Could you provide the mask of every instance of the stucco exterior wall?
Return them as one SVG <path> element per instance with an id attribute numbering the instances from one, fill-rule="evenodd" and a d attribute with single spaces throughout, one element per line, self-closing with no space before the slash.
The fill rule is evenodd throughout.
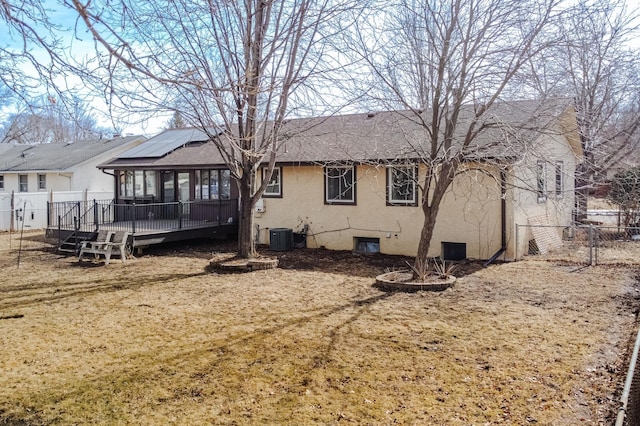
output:
<path id="1" fill-rule="evenodd" d="M 296 233 L 308 226 L 307 247 L 323 247 L 336 250 L 353 250 L 355 237 L 379 238 L 380 252 L 389 254 L 416 255 L 424 215 L 419 207 L 407 206 L 387 206 L 386 201 L 386 168 L 382 166 L 359 165 L 356 169 L 356 205 L 328 205 L 324 203 L 324 177 L 323 168 L 319 166 L 291 166 L 282 168 L 282 198 L 264 198 L 264 212 L 256 214 L 256 223 L 259 229 L 258 240 L 260 244 L 269 244 L 269 228 L 292 228 Z M 467 258 L 487 259 L 500 248 L 500 189 L 498 184 L 496 170 L 473 167 L 469 171 L 460 175 L 448 192 L 440 211 L 430 251 L 430 256 L 440 256 L 442 241 L 466 243 Z"/>
<path id="2" fill-rule="evenodd" d="M 555 132 L 548 132 L 539 136 L 522 160 L 513 166 L 513 172 L 509 179 L 509 184 L 513 189 L 509 191 L 509 203 L 511 207 L 509 221 L 511 225 L 508 231 L 508 237 L 510 242 L 507 256 L 509 260 L 520 257 L 528 252 L 528 242 L 531 238 L 531 229 L 527 227 L 532 220 L 541 221 L 549 225 L 558 227 L 557 232 L 561 233 L 563 227 L 571 226 L 573 219 L 573 211 L 575 204 L 575 170 L 578 160 L 574 152 L 560 131 Z M 546 198 L 540 199 L 537 186 L 537 164 L 540 160 L 545 164 Z M 558 161 L 562 161 L 563 175 L 563 191 L 556 193 L 556 167 Z"/>

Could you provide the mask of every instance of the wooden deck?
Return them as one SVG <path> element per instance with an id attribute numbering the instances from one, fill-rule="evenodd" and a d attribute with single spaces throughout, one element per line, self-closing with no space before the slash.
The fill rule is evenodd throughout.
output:
<path id="1" fill-rule="evenodd" d="M 125 230 L 131 233 L 133 247 L 143 247 L 155 244 L 178 241 L 205 238 L 226 238 L 237 235 L 237 223 L 220 223 L 201 220 L 162 220 L 162 227 L 158 227 L 157 221 L 149 220 L 141 221 L 139 220 L 135 222 L 135 230 L 130 222 L 118 222 L 101 224 L 103 225 L 99 228 L 114 231 Z"/>
<path id="2" fill-rule="evenodd" d="M 174 227 L 160 228 L 152 224 L 144 223 L 139 223 L 136 232 L 131 232 L 130 236 L 132 248 L 140 250 L 151 245 L 165 243 L 198 239 L 223 239 L 232 238 L 237 235 L 237 223 L 226 223 L 222 224 L 200 221 L 200 223 L 191 223 L 190 227 L 178 229 Z M 68 229 L 62 230 L 47 228 L 47 237 L 57 239 L 62 242 L 74 234 L 74 231 Z M 119 222 L 108 224 L 102 224 L 100 229 L 115 231 L 130 229 L 130 224 Z M 80 238 L 87 238 L 95 231 L 78 231 L 77 234 Z"/>
<path id="3" fill-rule="evenodd" d="M 236 236 L 238 227 L 236 200 L 228 200 L 223 203 L 178 203 L 135 205 L 117 205 L 107 201 L 94 202 L 85 206 L 74 204 L 70 208 L 66 206 L 51 208 L 47 236 L 64 241 L 77 234 L 81 239 L 88 237 L 98 230 L 129 232 L 132 248 L 140 249 L 155 244 L 206 238 L 221 239 Z M 64 209 L 74 213 L 72 220 L 63 220 L 62 214 L 52 218 L 51 212 L 58 212 Z M 118 220 L 118 218 L 132 218 L 129 220 Z"/>

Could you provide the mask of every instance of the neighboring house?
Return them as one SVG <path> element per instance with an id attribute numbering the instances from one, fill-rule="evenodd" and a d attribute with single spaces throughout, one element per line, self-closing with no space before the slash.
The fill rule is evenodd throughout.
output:
<path id="1" fill-rule="evenodd" d="M 272 229 L 285 228 L 306 236 L 306 246 L 340 250 L 375 251 L 391 254 L 415 255 L 423 222 L 419 185 L 426 169 L 421 164 L 422 153 L 429 150 L 427 134 L 407 112 L 380 112 L 291 120 L 285 124 L 273 176 L 256 210 L 257 242 L 269 245 Z M 491 109 L 484 122 L 485 129 L 464 155 L 464 162 L 440 209 L 430 253 L 435 256 L 487 259 L 500 256 L 510 260 L 528 251 L 528 239 L 537 239 L 534 235 L 520 238 L 516 247 L 516 225 L 538 224 L 570 226 L 574 204 L 574 170 L 582 155 L 574 108 L 565 102 L 521 101 L 501 104 Z M 192 129 L 178 129 L 164 132 L 100 167 L 115 171 L 117 202 L 132 203 L 235 199 L 237 191 L 215 145 L 207 141 L 205 133 Z"/>
<path id="2" fill-rule="evenodd" d="M 81 141 L 70 143 L 56 143 L 25 145 L 8 145 L 11 147 L 0 152 L 0 192 L 80 191 L 113 191 L 113 177 L 106 174 L 96 168 L 96 166 L 143 142 L 146 138 L 142 136 L 128 136 L 109 139 L 101 139 Z"/>
<path id="3" fill-rule="evenodd" d="M 0 144 L 0 230 L 14 229 L 22 225 L 34 228 L 45 228 L 47 224 L 47 201 L 78 201 L 88 198 L 113 198 L 113 177 L 96 168 L 97 165 L 143 142 L 146 138 L 142 136 L 128 136 L 108 139 L 97 139 L 65 144 L 59 143 L 24 145 Z M 28 210 L 30 214 L 24 215 L 21 210 Z"/>

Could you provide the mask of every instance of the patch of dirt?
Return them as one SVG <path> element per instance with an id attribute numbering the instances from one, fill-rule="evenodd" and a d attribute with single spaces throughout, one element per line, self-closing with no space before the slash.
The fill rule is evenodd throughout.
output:
<path id="1" fill-rule="evenodd" d="M 205 271 L 213 255 L 233 254 L 235 243 L 205 241 L 153 247 L 122 264 L 118 259 L 107 266 L 81 266 L 75 258 L 59 256 L 39 233 L 28 233 L 19 240 L 0 233 L 0 424 L 342 424 L 498 424 L 609 425 L 614 420 L 636 330 L 640 299 L 637 263 L 592 267 L 571 263 L 569 254 L 482 267 L 474 262 L 458 264 L 456 286 L 441 292 L 400 293 L 379 291 L 374 285 L 377 274 L 406 268 L 411 258 L 304 249 L 281 253 L 259 248 L 264 257 L 278 257 L 279 269 L 227 275 Z"/>

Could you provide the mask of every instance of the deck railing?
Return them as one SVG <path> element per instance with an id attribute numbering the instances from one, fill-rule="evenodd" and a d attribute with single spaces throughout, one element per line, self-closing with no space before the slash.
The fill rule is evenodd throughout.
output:
<path id="1" fill-rule="evenodd" d="M 86 231 L 91 231 L 96 229 L 99 222 L 99 218 L 97 213 L 99 205 L 113 203 L 112 200 L 94 200 L 90 201 L 69 201 L 48 203 L 48 217 L 47 222 L 49 228 L 62 229 L 66 230 L 70 229 Z"/>
<path id="2" fill-rule="evenodd" d="M 237 199 L 228 200 L 200 200 L 184 202 L 132 204 L 115 204 L 113 200 L 96 200 L 85 202 L 59 202 L 49 203 L 49 228 L 90 232 L 106 226 L 110 229 L 127 231 L 131 233 L 189 229 L 212 225 L 220 225 L 228 223 L 236 223 L 238 219 Z"/>

